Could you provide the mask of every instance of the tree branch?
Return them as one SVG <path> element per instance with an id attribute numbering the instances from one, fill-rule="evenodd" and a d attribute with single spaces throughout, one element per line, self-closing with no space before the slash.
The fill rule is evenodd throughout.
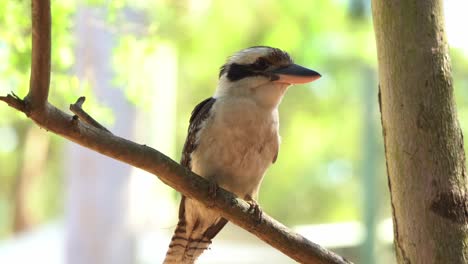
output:
<path id="1" fill-rule="evenodd" d="M 244 200 L 238 198 L 233 194 L 221 188 L 217 188 L 215 200 L 209 191 L 210 185 L 208 181 L 185 168 L 163 154 L 145 145 L 141 145 L 114 135 L 104 130 L 85 123 L 61 111 L 52 105 L 48 103 L 43 111 L 35 112 L 29 117 L 40 126 L 52 132 L 62 136 L 74 142 L 108 156 L 144 170 L 156 175 L 160 180 L 189 197 L 197 200 L 208 206 L 214 205 L 213 209 L 218 211 L 222 216 L 245 229 L 297 261 L 304 263 L 342 264 L 350 262 L 310 241 L 294 232 L 264 213 L 261 223 L 258 223 L 258 219 L 248 211 L 250 207 Z M 28 104 L 24 101 L 15 98 L 13 105 Z"/>
<path id="2" fill-rule="evenodd" d="M 28 102 L 28 106 L 30 110 L 43 107 L 46 105 L 48 96 L 50 80 L 51 56 L 51 23 L 50 0 L 32 0 L 31 10 L 32 20 L 32 62 L 30 80 L 30 89 L 28 94 L 24 100 Z"/>
<path id="3" fill-rule="evenodd" d="M 33 34 L 31 81 L 30 90 L 24 101 L 13 95 L 0 97 L 0 101 L 4 101 L 14 108 L 24 113 L 40 126 L 85 147 L 89 148 L 109 157 L 116 159 L 154 174 L 163 182 L 189 197 L 197 200 L 219 212 L 223 217 L 245 229 L 297 261 L 301 263 L 334 264 L 345 264 L 350 262 L 332 252 L 325 249 L 294 232 L 264 213 L 260 224 L 256 216 L 249 212 L 249 205 L 243 200 L 238 198 L 233 194 L 221 188 L 217 188 L 215 199 L 210 192 L 210 182 L 195 174 L 161 153 L 145 145 L 141 145 L 109 133 L 106 129 L 84 112 L 79 111 L 84 100 L 78 100 L 74 107 L 80 119 L 63 112 L 47 102 L 50 73 L 50 0 L 33 0 L 32 18 Z"/>

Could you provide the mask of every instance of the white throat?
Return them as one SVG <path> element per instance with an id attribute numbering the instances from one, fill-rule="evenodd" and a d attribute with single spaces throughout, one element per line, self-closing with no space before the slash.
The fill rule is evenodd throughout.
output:
<path id="1" fill-rule="evenodd" d="M 280 103 L 286 91 L 290 84 L 272 82 L 261 76 L 257 77 L 252 77 L 233 82 L 230 81 L 224 76 L 220 78 L 214 97 L 214 98 L 229 97 L 244 97 L 250 98 L 256 102 L 261 107 L 272 109 L 276 109 Z"/>

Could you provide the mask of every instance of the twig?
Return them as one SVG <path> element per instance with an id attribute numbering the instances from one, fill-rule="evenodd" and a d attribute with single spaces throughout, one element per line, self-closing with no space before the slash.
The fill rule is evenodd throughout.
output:
<path id="1" fill-rule="evenodd" d="M 6 96 L 0 96 L 0 101 L 4 101 L 6 103 L 10 106 L 22 112 L 26 113 L 26 111 L 25 102 L 12 92 Z"/>
<path id="2" fill-rule="evenodd" d="M 85 97 L 83 96 L 78 98 L 75 104 L 70 104 L 70 110 L 83 121 L 97 128 L 105 131 L 109 133 L 112 133 L 82 109 L 82 106 L 85 101 Z"/>

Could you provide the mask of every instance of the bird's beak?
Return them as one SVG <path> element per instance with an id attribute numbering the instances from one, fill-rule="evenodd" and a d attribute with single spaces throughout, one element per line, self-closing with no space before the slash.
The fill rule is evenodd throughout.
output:
<path id="1" fill-rule="evenodd" d="M 321 75 L 315 71 L 301 66 L 296 64 L 291 64 L 291 65 L 274 70 L 271 73 L 275 75 L 278 78 L 275 78 L 274 82 L 293 84 L 302 84 L 311 82 L 321 77 Z"/>

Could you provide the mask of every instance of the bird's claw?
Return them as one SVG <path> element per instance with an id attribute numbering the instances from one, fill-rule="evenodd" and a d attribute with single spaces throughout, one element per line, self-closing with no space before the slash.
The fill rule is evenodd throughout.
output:
<path id="1" fill-rule="evenodd" d="M 245 197 L 246 202 L 250 205 L 249 206 L 248 212 L 253 214 L 255 217 L 256 221 L 256 225 L 259 225 L 262 221 L 262 215 L 263 213 L 257 202 L 249 195 Z"/>

